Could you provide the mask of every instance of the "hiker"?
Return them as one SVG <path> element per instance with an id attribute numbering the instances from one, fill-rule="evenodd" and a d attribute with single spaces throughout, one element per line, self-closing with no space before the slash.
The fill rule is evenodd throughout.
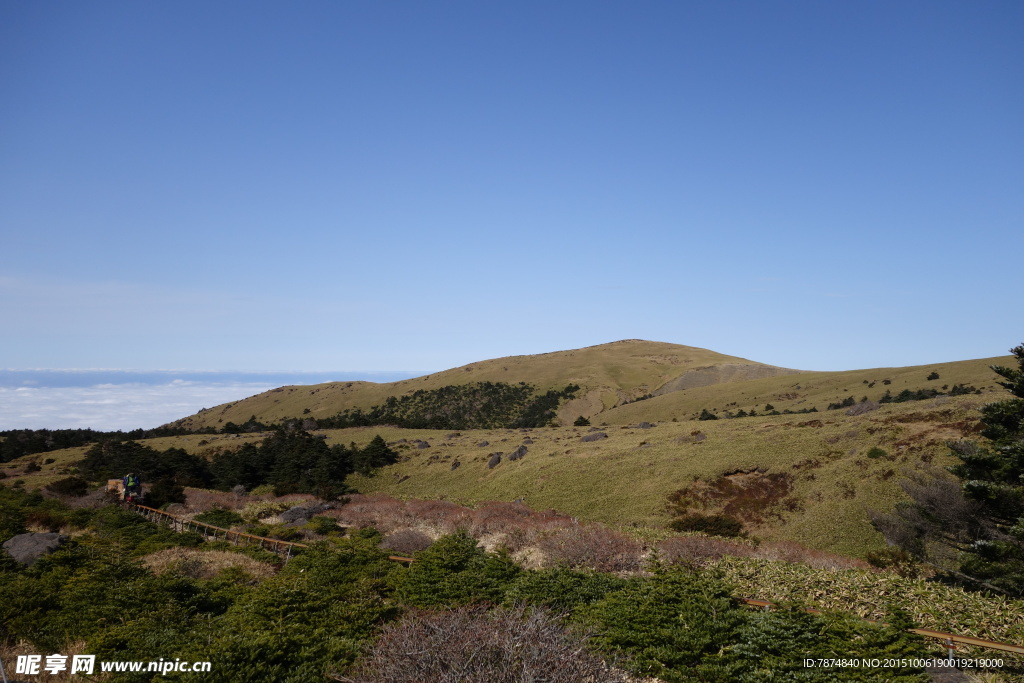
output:
<path id="1" fill-rule="evenodd" d="M 123 494 L 123 500 L 130 502 L 134 502 L 136 497 L 138 497 L 141 493 L 141 479 L 135 472 L 124 475 L 123 484 L 124 489 Z"/>

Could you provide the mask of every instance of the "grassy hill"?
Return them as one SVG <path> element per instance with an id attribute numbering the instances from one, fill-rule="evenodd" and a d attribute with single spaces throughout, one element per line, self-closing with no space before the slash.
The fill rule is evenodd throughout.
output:
<path id="1" fill-rule="evenodd" d="M 243 422 L 252 415 L 265 422 L 299 416 L 325 417 L 351 406 L 369 407 L 399 393 L 476 381 L 529 382 L 541 390 L 574 382 L 584 390 L 559 411 L 563 426 L 521 430 L 468 430 L 458 433 L 379 426 L 324 431 L 329 442 L 365 445 L 379 432 L 403 457 L 371 477 L 352 476 L 352 484 L 363 492 L 382 492 L 402 498 L 443 498 L 464 503 L 521 499 L 533 509 L 553 508 L 583 519 L 643 528 L 664 529 L 670 518 L 664 507 L 670 493 L 686 487 L 724 482 L 753 486 L 770 479 L 778 484 L 772 500 L 762 501 L 743 514 L 748 531 L 767 540 L 793 540 L 814 548 L 860 556 L 883 543 L 868 521 L 868 509 L 889 510 L 904 495 L 898 484 L 901 474 L 911 469 L 952 463 L 945 441 L 974 436 L 981 404 L 1006 397 L 989 366 L 1012 364 L 1007 357 L 908 367 L 829 372 L 797 372 L 690 347 L 631 340 L 571 351 L 491 360 L 389 385 L 358 382 L 282 388 L 209 410 L 178 422 L 193 427 Z M 20 459 L 3 467 L 9 481 L 23 478 L 27 487 L 45 484 L 71 471 L 84 449 L 68 449 Z M 172 436 L 149 441 L 154 448 L 180 447 L 205 456 L 261 438 L 261 434 Z M 888 404 L 858 415 L 827 408 L 829 404 L 931 389 L 948 393 L 956 385 L 967 385 L 981 392 Z M 582 414 L 607 436 L 595 441 L 581 440 L 596 431 L 568 426 Z M 510 461 L 509 454 L 525 444 L 527 456 Z M 30 459 L 43 465 L 40 472 L 25 472 Z M 696 420 L 704 409 L 723 419 Z M 759 416 L 724 419 L 743 410 Z M 768 406 L 791 414 L 765 415 Z M 502 453 L 500 464 L 489 467 L 495 453 Z M 723 500 L 719 507 L 742 502 Z M 795 414 L 813 407 L 817 413 Z"/>
<path id="2" fill-rule="evenodd" d="M 392 446 L 402 452 L 403 462 L 382 469 L 372 477 L 352 477 L 352 482 L 361 492 L 379 492 L 402 498 L 440 498 L 462 503 L 521 499 L 533 509 L 553 508 L 584 519 L 624 526 L 665 528 L 670 518 L 665 509 L 669 494 L 698 480 L 709 482 L 725 476 L 742 483 L 770 475 L 782 475 L 784 491 L 748 519 L 748 530 L 765 540 L 791 540 L 815 548 L 856 556 L 885 546 L 881 537 L 869 524 L 868 509 L 888 510 L 904 496 L 897 483 L 903 470 L 953 463 L 944 441 L 972 435 L 984 397 L 974 395 L 889 405 L 864 415 L 850 416 L 843 411 L 698 422 L 666 422 L 647 429 L 619 425 L 592 432 L 585 428 L 474 431 L 457 434 L 372 427 L 328 432 L 329 441 L 365 441 L 378 432 L 391 441 L 407 440 Z M 511 462 L 507 456 L 525 442 L 527 456 Z M 495 452 L 503 453 L 500 465 L 488 467 Z M 593 442 L 581 439 L 598 432 L 608 436 Z M 416 441 L 425 440 L 431 447 L 423 449 Z"/>
<path id="3" fill-rule="evenodd" d="M 810 372 L 780 368 L 699 348 L 638 340 L 626 340 L 574 350 L 488 360 L 417 378 L 389 383 L 335 382 L 316 385 L 282 387 L 235 402 L 210 408 L 171 424 L 192 429 L 207 427 L 220 428 L 229 422 L 241 424 L 253 416 L 267 424 L 290 418 L 327 418 L 347 409 L 368 409 L 393 396 L 400 397 L 418 391 L 479 382 L 528 383 L 541 392 L 577 383 L 581 388 L 574 399 L 563 403 L 557 412 L 561 425 L 569 425 L 580 415 L 591 419 L 593 423 L 622 424 L 645 420 L 656 421 L 694 419 L 705 409 L 718 413 L 756 410 L 763 413 L 767 404 L 779 411 L 826 407 L 847 398 L 878 400 L 888 391 L 895 395 L 904 390 L 947 390 L 954 385 L 970 385 L 982 390 L 996 389 L 991 364 L 1008 362 L 1005 357 L 897 368 L 886 368 L 832 372 Z M 927 380 L 934 373 L 940 378 Z"/>
<path id="4" fill-rule="evenodd" d="M 242 423 L 252 416 L 265 423 L 292 417 L 326 418 L 348 408 L 369 408 L 392 396 L 400 396 L 416 391 L 477 382 L 529 383 L 541 391 L 577 384 L 583 388 L 578 397 L 560 411 L 560 415 L 594 415 L 627 401 L 655 392 L 716 383 L 733 383 L 754 378 L 794 374 L 798 371 L 775 367 L 694 347 L 638 340 L 626 340 L 586 348 L 533 355 L 508 357 L 478 362 L 421 377 L 390 383 L 354 382 L 335 382 L 309 386 L 282 387 L 239 401 L 210 408 L 173 423 L 190 428 L 218 427 L 228 422 Z"/>

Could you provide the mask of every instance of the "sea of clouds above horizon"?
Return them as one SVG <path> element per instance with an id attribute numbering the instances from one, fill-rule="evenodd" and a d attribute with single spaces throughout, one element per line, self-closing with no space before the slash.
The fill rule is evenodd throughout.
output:
<path id="1" fill-rule="evenodd" d="M 291 384 L 314 384 L 329 381 L 367 381 L 386 382 L 416 376 L 410 372 L 346 373 L 190 373 L 111 371 L 20 371 L 0 370 L 0 430 L 19 429 L 58 429 L 89 428 L 103 431 L 149 429 L 195 413 L 201 409 L 245 398 L 279 386 Z"/>

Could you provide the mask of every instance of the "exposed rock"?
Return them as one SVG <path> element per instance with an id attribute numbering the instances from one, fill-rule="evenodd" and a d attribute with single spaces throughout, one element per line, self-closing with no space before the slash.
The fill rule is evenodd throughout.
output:
<path id="1" fill-rule="evenodd" d="M 489 446 L 489 442 L 485 440 L 476 444 L 478 448 L 479 447 L 485 447 Z"/>
<path id="2" fill-rule="evenodd" d="M 310 516 L 310 511 L 306 508 L 302 506 L 296 506 L 284 512 L 280 513 L 279 517 L 282 523 L 305 522 Z"/>
<path id="3" fill-rule="evenodd" d="M 419 449 L 423 449 L 430 448 L 431 446 L 428 442 L 423 440 L 420 440 L 416 442 L 416 448 Z"/>
<path id="4" fill-rule="evenodd" d="M 523 441 L 523 444 L 531 445 L 535 442 L 529 437 L 526 437 Z"/>
<path id="5" fill-rule="evenodd" d="M 849 416 L 855 416 L 860 415 L 879 409 L 880 405 L 877 401 L 863 401 L 857 404 L 845 411 L 845 414 Z"/>
<path id="6" fill-rule="evenodd" d="M 31 565 L 41 557 L 55 551 L 69 537 L 56 533 L 24 533 L 13 537 L 2 544 L 3 549 L 18 562 L 25 565 Z"/>
<path id="7" fill-rule="evenodd" d="M 501 453 L 493 453 L 490 458 L 488 462 L 488 468 L 492 469 L 498 465 L 501 461 Z"/>
<path id="8" fill-rule="evenodd" d="M 312 503 L 305 506 L 308 516 L 312 517 L 325 511 L 334 508 L 333 504 L 325 502 L 321 502 L 319 503 Z"/>
<path id="9" fill-rule="evenodd" d="M 607 434 L 603 432 L 595 432 L 583 436 L 580 440 L 583 442 L 591 442 L 596 441 L 607 438 Z"/>
<path id="10" fill-rule="evenodd" d="M 509 454 L 508 459 L 511 461 L 515 461 L 524 457 L 527 453 L 528 448 L 524 445 L 522 445 Z"/>
<path id="11" fill-rule="evenodd" d="M 461 462 L 457 460 L 456 460 L 452 462 L 451 466 L 451 470 L 454 470 L 461 466 Z"/>

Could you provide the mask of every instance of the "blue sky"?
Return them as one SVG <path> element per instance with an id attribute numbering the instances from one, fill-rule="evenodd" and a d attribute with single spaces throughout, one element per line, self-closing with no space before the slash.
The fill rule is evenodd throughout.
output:
<path id="1" fill-rule="evenodd" d="M 824 370 L 917 364 L 1001 355 L 1022 340 L 1020 247 L 1024 218 L 1024 4 L 1013 2 L 387 2 L 10 2 L 0 11 L 0 367 L 306 371 L 439 370 L 482 359 L 641 338 L 700 346 L 777 365 Z"/>

